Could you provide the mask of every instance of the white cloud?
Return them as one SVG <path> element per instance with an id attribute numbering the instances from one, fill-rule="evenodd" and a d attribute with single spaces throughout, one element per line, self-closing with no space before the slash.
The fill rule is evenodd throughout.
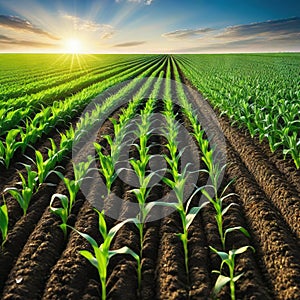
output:
<path id="1" fill-rule="evenodd" d="M 162 37 L 164 37 L 171 40 L 190 39 L 200 37 L 200 36 L 208 33 L 214 31 L 214 29 L 208 28 L 200 28 L 198 29 L 184 29 L 178 30 L 171 32 L 162 34 Z"/>
<path id="2" fill-rule="evenodd" d="M 291 18 L 276 20 L 272 20 L 247 24 L 224 27 L 217 30 L 211 30 L 207 29 L 205 34 L 201 34 L 201 30 L 197 29 L 193 29 L 189 30 L 183 29 L 163 34 L 162 36 L 170 40 L 180 40 L 187 39 L 192 43 L 191 47 L 177 50 L 179 52 L 184 52 L 219 51 L 231 51 L 235 52 L 242 51 L 271 51 L 299 51 L 300 43 L 300 17 L 293 17 Z"/>
<path id="3" fill-rule="evenodd" d="M 152 4 L 154 0 L 126 0 L 127 2 L 136 3 L 140 3 L 144 2 L 145 5 L 150 5 Z M 119 3 L 123 1 L 124 0 L 115 0 L 116 3 Z"/>
<path id="4" fill-rule="evenodd" d="M 108 24 L 101 24 L 91 21 L 82 19 L 76 16 L 68 15 L 64 15 L 64 18 L 69 20 L 73 22 L 74 29 L 78 31 L 95 32 L 99 32 L 100 36 L 101 34 L 101 39 L 106 39 L 113 38 L 111 37 L 115 34 L 115 30 L 114 27 Z"/>
<path id="5" fill-rule="evenodd" d="M 2 27 L 17 31 L 25 31 L 45 36 L 46 37 L 55 40 L 59 40 L 59 37 L 57 37 L 50 33 L 38 27 L 30 22 L 29 20 L 23 19 L 17 16 L 0 15 L 0 27 Z"/>

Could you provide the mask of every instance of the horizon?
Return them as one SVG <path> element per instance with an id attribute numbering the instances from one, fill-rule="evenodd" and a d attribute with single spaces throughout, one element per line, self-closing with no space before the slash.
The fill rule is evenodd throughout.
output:
<path id="1" fill-rule="evenodd" d="M 200 54 L 272 53 L 300 53 L 300 16 L 300 3 L 292 0 L 286 0 L 284 5 L 278 0 L 267 1 L 247 0 L 242 3 L 236 0 L 229 0 L 225 3 L 221 0 L 215 0 L 213 5 L 203 0 L 190 0 L 183 2 L 167 0 L 90 0 L 82 2 L 78 0 L 54 1 L 38 1 L 30 0 L 25 3 L 19 0 L 6 1 L 0 0 L 0 53 L 4 53 L 95 54 L 179 54 L 183 53 Z"/>

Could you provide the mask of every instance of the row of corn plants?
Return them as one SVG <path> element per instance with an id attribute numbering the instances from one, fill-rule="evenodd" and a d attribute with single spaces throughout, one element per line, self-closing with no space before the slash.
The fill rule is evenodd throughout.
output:
<path id="1" fill-rule="evenodd" d="M 50 139 L 51 143 L 51 148 L 48 149 L 48 158 L 44 159 L 41 152 L 37 150 L 35 152 L 35 160 L 29 158 L 33 165 L 24 164 L 27 174 L 25 176 L 19 173 L 21 181 L 20 182 L 20 188 L 13 187 L 5 188 L 4 193 L 8 193 L 16 200 L 23 211 L 23 214 L 26 215 L 32 197 L 39 189 L 53 171 L 59 162 L 61 162 L 66 155 L 71 151 L 73 141 L 75 137 L 75 132 L 72 127 L 64 133 L 61 133 L 61 138 L 59 146 L 56 145 L 52 139 Z M 2 247 L 6 241 L 9 223 L 9 219 L 7 205 L 3 194 L 3 204 L 1 205 L 0 222 L 0 226 L 2 234 Z"/>
<path id="2" fill-rule="evenodd" d="M 260 140 L 268 140 L 272 152 L 280 149 L 285 157 L 288 156 L 292 158 L 297 168 L 300 168 L 300 121 L 299 117 L 300 105 L 300 94 L 298 86 L 299 76 L 298 72 L 299 66 L 299 61 L 296 56 L 269 56 L 269 57 L 253 55 L 241 56 L 237 55 L 233 56 L 203 56 L 182 56 L 176 57 L 179 64 L 184 73 L 191 81 L 210 101 L 217 108 L 231 119 L 233 123 L 247 128 L 252 137 L 258 136 Z"/>
<path id="3" fill-rule="evenodd" d="M 149 140 L 152 135 L 154 118 L 152 119 L 161 84 L 161 80 L 164 75 L 164 71 L 161 71 L 155 84 L 149 100 L 146 102 L 145 107 L 140 113 L 140 118 L 136 124 L 136 128 L 133 133 L 138 142 L 133 145 L 136 149 L 139 157 L 130 159 L 130 163 L 138 180 L 139 187 L 134 189 L 131 191 L 135 196 L 139 206 L 139 212 L 134 221 L 139 233 L 139 256 L 137 269 L 138 279 L 138 295 L 141 291 L 142 281 L 142 267 L 141 263 L 143 258 L 144 236 L 144 225 L 151 210 L 153 204 L 146 204 L 152 188 L 149 186 L 156 173 L 148 169 L 151 158 Z"/>
<path id="4" fill-rule="evenodd" d="M 224 217 L 231 207 L 236 204 L 232 203 L 224 208 L 223 203 L 225 199 L 234 195 L 226 192 L 232 182 L 229 182 L 227 186 L 220 192 L 218 191 L 221 177 L 226 165 L 216 161 L 213 154 L 214 151 L 218 151 L 214 146 L 209 144 L 208 140 L 204 138 L 204 132 L 196 117 L 197 113 L 193 112 L 192 105 L 188 102 L 181 84 L 177 84 L 177 88 L 184 114 L 186 115 L 193 129 L 193 135 L 197 142 L 202 155 L 202 159 L 206 165 L 206 169 L 202 171 L 208 174 L 211 183 L 200 190 L 213 206 L 216 213 L 215 217 L 220 238 L 222 249 L 218 250 L 211 246 L 210 247 L 211 251 L 219 256 L 221 259 L 220 271 L 219 269 L 212 272 L 219 274 L 214 287 L 215 298 L 223 287 L 229 283 L 230 289 L 231 299 L 235 300 L 235 292 L 236 288 L 235 284 L 244 274 L 235 274 L 235 259 L 236 255 L 241 254 L 250 249 L 254 250 L 254 248 L 250 246 L 245 246 L 238 249 L 232 249 L 226 252 L 226 237 L 229 233 L 239 230 L 249 238 L 250 236 L 246 229 L 240 226 L 224 228 L 223 223 Z M 174 71 L 176 80 L 180 81 L 179 73 L 173 60 Z M 224 271 L 224 266 L 227 266 L 228 270 Z M 213 192 L 209 193 L 211 189 Z"/>
<path id="5" fill-rule="evenodd" d="M 189 269 L 188 236 L 188 230 L 197 215 L 206 204 L 206 203 L 200 206 L 191 207 L 192 201 L 195 195 L 199 192 L 200 188 L 196 188 L 185 204 L 185 196 L 184 192 L 189 180 L 189 176 L 191 173 L 189 163 L 185 166 L 180 166 L 180 160 L 186 148 L 182 146 L 182 142 L 179 138 L 179 129 L 181 125 L 176 119 L 177 115 L 174 114 L 171 86 L 171 62 L 170 58 L 167 71 L 167 80 L 165 88 L 165 96 L 164 103 L 165 107 L 164 112 L 165 121 L 164 136 L 166 138 L 167 142 L 166 146 L 168 150 L 168 154 L 164 156 L 168 166 L 167 171 L 170 176 L 165 176 L 162 181 L 171 188 L 175 195 L 177 202 L 159 203 L 154 204 L 170 207 L 177 211 L 181 220 L 182 232 L 177 234 L 183 245 L 184 255 L 185 269 L 187 281 L 187 289 L 190 290 Z"/>

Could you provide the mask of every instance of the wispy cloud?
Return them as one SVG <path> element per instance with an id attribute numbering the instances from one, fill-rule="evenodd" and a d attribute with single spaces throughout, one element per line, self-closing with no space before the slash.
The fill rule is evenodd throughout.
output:
<path id="1" fill-rule="evenodd" d="M 271 51 L 288 51 L 288 49 L 300 50 L 300 17 L 294 17 L 292 18 L 266 21 L 240 25 L 230 26 L 223 28 L 214 30 L 209 28 L 201 34 L 198 29 L 192 30 L 178 30 L 170 33 L 164 34 L 162 36 L 171 40 L 190 39 L 194 46 L 188 48 L 176 50 L 179 52 L 224 51 L 258 51 L 262 50 Z"/>
<path id="2" fill-rule="evenodd" d="M 117 44 L 112 47 L 132 47 L 141 45 L 146 44 L 146 41 L 131 41 L 133 42 L 129 42 Z"/>
<path id="3" fill-rule="evenodd" d="M 299 37 L 300 29 L 300 17 L 295 17 L 291 18 L 278 20 L 271 20 L 263 22 L 259 22 L 248 24 L 242 25 L 232 26 L 225 28 L 223 32 L 222 32 L 215 37 L 219 38 L 227 39 L 240 38 L 245 39 L 245 38 L 262 36 L 270 38 L 271 37 L 285 36 L 287 35 L 292 36 Z"/>
<path id="4" fill-rule="evenodd" d="M 74 29 L 78 31 L 95 32 L 99 32 L 101 35 L 101 39 L 107 39 L 112 38 L 115 33 L 115 31 L 114 27 L 108 24 L 102 24 L 87 20 L 85 20 L 76 16 L 68 15 L 64 15 L 63 17 L 73 22 Z"/>
<path id="5" fill-rule="evenodd" d="M 171 32 L 162 34 L 162 37 L 164 37 L 168 39 L 173 40 L 187 39 L 196 38 L 204 34 L 214 31 L 214 29 L 208 28 L 200 28 L 198 29 L 184 29 L 178 30 Z"/>
<path id="6" fill-rule="evenodd" d="M 0 35 L 0 44 L 3 45 L 13 45 L 30 47 L 37 48 L 56 48 L 57 46 L 56 44 L 40 42 L 33 41 L 23 40 L 14 39 L 4 35 Z"/>
<path id="7" fill-rule="evenodd" d="M 17 31 L 25 31 L 45 36 L 46 37 L 55 40 L 59 40 L 60 38 L 36 26 L 29 21 L 21 18 L 17 16 L 0 15 L 0 27 L 2 27 Z"/>
<path id="8" fill-rule="evenodd" d="M 126 0 L 127 2 L 136 3 L 142 3 L 142 2 L 146 5 L 150 5 L 152 4 L 154 0 Z M 124 0 L 115 0 L 116 3 L 119 3 L 123 1 Z"/>

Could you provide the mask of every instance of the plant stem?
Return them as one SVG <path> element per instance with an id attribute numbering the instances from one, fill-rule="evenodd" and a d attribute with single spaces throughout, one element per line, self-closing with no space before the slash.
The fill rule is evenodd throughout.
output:
<path id="1" fill-rule="evenodd" d="M 229 268 L 230 272 L 230 286 L 231 296 L 231 300 L 235 300 L 235 282 L 233 281 L 234 275 L 234 269 L 231 267 Z"/>
<path id="2" fill-rule="evenodd" d="M 101 279 L 102 294 L 102 300 L 106 300 L 106 280 Z"/>
<path id="3" fill-rule="evenodd" d="M 185 263 L 185 267 L 187 280 L 187 284 L 189 287 L 189 273 L 188 256 L 188 233 L 186 223 L 186 214 L 184 209 L 182 205 L 182 210 L 179 212 L 180 214 L 181 219 L 183 228 L 183 238 L 181 238 L 183 244 Z"/>

